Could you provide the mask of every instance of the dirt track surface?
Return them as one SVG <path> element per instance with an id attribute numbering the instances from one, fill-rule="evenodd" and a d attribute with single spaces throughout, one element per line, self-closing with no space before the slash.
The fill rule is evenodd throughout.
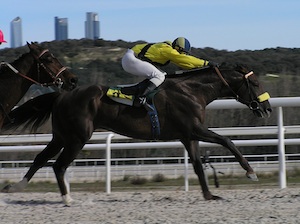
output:
<path id="1" fill-rule="evenodd" d="M 113 192 L 109 195 L 99 192 L 95 193 L 87 192 L 73 192 L 72 195 L 74 202 L 71 207 L 67 207 L 62 204 L 60 195 L 57 193 L 26 193 L 0 194 L 0 217 L 1 223 L 10 224 L 12 223 L 17 224 L 29 223 L 34 224 L 57 224 L 55 223 L 64 224 L 70 223 L 75 224 L 92 224 L 96 223 L 115 224 L 138 224 L 147 223 L 166 224 L 170 223 L 175 224 L 203 223 L 207 224 L 216 223 L 220 224 L 237 223 L 241 224 L 274 223 L 300 223 L 300 189 L 296 188 L 288 188 L 283 190 L 277 189 L 233 190 L 214 190 L 215 195 L 222 196 L 225 200 L 217 201 L 205 201 L 200 192 L 195 190 L 187 192 L 179 191 L 127 192 Z"/>

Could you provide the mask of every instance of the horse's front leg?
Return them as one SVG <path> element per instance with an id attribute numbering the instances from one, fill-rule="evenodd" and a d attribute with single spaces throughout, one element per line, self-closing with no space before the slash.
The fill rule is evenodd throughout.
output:
<path id="1" fill-rule="evenodd" d="M 204 173 L 203 166 L 201 160 L 200 149 L 198 141 L 182 141 L 186 149 L 187 150 L 191 161 L 195 172 L 197 174 L 198 178 L 203 194 L 204 198 L 207 200 L 215 200 L 222 199 L 221 197 L 213 195 L 211 193 L 209 190 L 207 181 Z"/>
<path id="2" fill-rule="evenodd" d="M 53 169 L 55 173 L 57 181 L 62 197 L 62 199 L 65 205 L 70 206 L 70 205 L 73 200 L 70 195 L 70 187 L 66 177 L 66 171 L 70 164 L 76 157 L 80 151 L 83 147 L 83 145 L 81 144 L 74 144 L 74 143 L 68 146 L 65 146 L 59 157 L 58 157 L 56 161 L 53 165 Z"/>
<path id="3" fill-rule="evenodd" d="M 2 189 L 2 192 L 9 193 L 11 193 L 20 192 L 24 190 L 28 184 L 28 183 L 32 178 L 36 172 L 46 164 L 48 160 L 52 158 L 61 150 L 62 146 L 59 141 L 52 139 L 52 141 L 47 145 L 45 149 L 36 156 L 33 163 L 21 181 L 17 183 L 12 185 L 10 184 L 6 186 Z"/>
<path id="4" fill-rule="evenodd" d="M 219 135 L 216 133 L 207 129 L 201 129 L 198 133 L 200 134 L 196 136 L 193 136 L 201 141 L 215 143 L 219 144 L 225 147 L 230 150 L 240 164 L 247 172 L 246 171 L 246 176 L 250 179 L 254 181 L 258 181 L 258 179 L 255 173 L 252 168 L 249 164 L 248 162 L 240 152 L 231 140 L 227 137 Z"/>

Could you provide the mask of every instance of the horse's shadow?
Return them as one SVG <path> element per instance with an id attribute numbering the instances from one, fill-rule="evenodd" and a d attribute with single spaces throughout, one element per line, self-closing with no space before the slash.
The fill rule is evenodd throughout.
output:
<path id="1" fill-rule="evenodd" d="M 40 199 L 38 200 L 4 200 L 4 204 L 5 203 L 8 205 L 13 205 L 30 206 L 47 205 L 60 205 L 58 204 L 62 205 L 62 202 L 58 200 L 59 201 L 53 201 Z"/>

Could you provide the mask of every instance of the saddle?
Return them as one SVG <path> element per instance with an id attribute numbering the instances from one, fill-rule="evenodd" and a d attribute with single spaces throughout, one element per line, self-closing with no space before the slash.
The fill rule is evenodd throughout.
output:
<path id="1" fill-rule="evenodd" d="M 140 99 L 138 99 L 137 95 L 130 95 L 124 94 L 123 88 L 128 89 L 129 91 L 130 87 L 136 87 L 140 84 L 133 84 L 133 85 L 108 87 L 109 88 L 106 93 L 107 96 L 112 100 L 119 103 L 130 106 L 137 107 L 137 108 L 141 106 L 141 104 L 140 103 L 136 103 L 136 101 L 140 101 Z M 160 135 L 160 126 L 157 111 L 154 104 L 153 99 L 155 95 L 158 92 L 155 90 L 146 95 L 146 99 L 144 99 L 148 102 L 142 104 L 146 110 L 149 116 L 151 124 L 152 132 L 153 139 L 158 139 Z"/>

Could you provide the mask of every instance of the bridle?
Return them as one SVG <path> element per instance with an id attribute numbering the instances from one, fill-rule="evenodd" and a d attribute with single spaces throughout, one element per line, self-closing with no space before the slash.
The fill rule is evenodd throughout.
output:
<path id="1" fill-rule="evenodd" d="M 49 53 L 49 51 L 47 48 L 40 53 L 38 57 L 34 57 L 36 56 L 34 54 L 33 56 L 37 62 L 38 70 L 39 72 L 39 66 L 43 67 L 43 68 L 50 76 L 53 80 L 53 82 L 51 83 L 47 83 L 42 85 L 44 86 L 48 86 L 55 85 L 59 87 L 61 87 L 63 84 L 63 82 L 60 76 L 67 68 L 63 66 L 61 68 L 56 74 L 53 73 L 51 69 L 50 70 L 47 66 L 46 67 L 42 61 L 41 63 L 41 58 L 45 53 Z M 55 57 L 51 54 L 51 55 L 53 58 Z"/>
<path id="2" fill-rule="evenodd" d="M 251 85 L 249 79 L 250 76 L 254 74 L 253 71 L 251 71 L 243 76 L 245 81 L 241 86 L 236 92 L 232 89 L 228 83 L 222 75 L 218 67 L 215 67 L 215 70 L 217 74 L 225 86 L 230 89 L 230 91 L 234 94 L 235 98 L 238 102 L 242 103 L 248 106 L 250 110 L 254 111 L 259 110 L 259 106 L 261 102 L 267 101 L 270 97 L 269 93 L 267 92 L 264 93 L 256 97 L 253 97 L 250 90 L 251 90 Z M 250 99 L 250 101 L 248 100 L 246 100 L 240 97 L 238 93 L 240 92 L 241 88 L 245 83 L 247 87 Z"/>
<path id="3" fill-rule="evenodd" d="M 31 53 L 31 55 L 35 58 L 33 59 L 37 62 L 37 66 L 38 76 L 39 77 L 40 70 L 40 66 L 42 67 L 53 80 L 52 82 L 48 83 L 41 83 L 37 80 L 35 80 L 25 75 L 19 71 L 10 64 L 6 62 L 1 62 L 1 67 L 3 63 L 4 64 L 10 68 L 14 73 L 40 86 L 44 87 L 53 86 L 62 87 L 63 83 L 62 79 L 60 77 L 61 75 L 67 68 L 63 66 L 62 67 L 56 74 L 41 61 L 41 58 L 44 54 L 49 52 L 49 50 L 48 49 L 44 49 L 37 57 L 35 55 Z M 55 57 L 52 55 L 51 53 L 52 57 Z"/>

